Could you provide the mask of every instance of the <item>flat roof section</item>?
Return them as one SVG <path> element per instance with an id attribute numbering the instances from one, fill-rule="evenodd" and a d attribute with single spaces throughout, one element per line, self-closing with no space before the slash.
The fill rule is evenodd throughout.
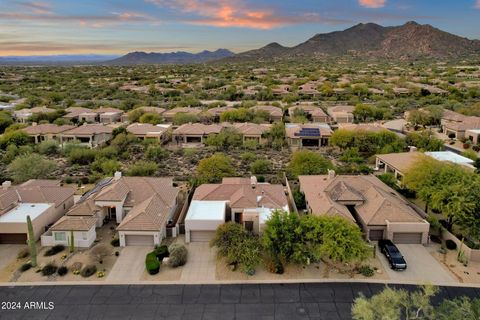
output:
<path id="1" fill-rule="evenodd" d="M 475 162 L 474 161 L 470 159 L 450 151 L 440 151 L 438 152 L 425 152 L 425 154 L 437 160 L 442 161 L 447 161 L 458 164 L 465 165 L 472 164 Z"/>
<path id="2" fill-rule="evenodd" d="M 52 206 L 51 204 L 37 203 L 23 203 L 18 205 L 13 209 L 0 216 L 0 223 L 26 223 L 27 216 L 30 216 L 31 220 L 33 220 L 40 216 Z"/>
<path id="3" fill-rule="evenodd" d="M 225 219 L 226 201 L 211 201 L 193 200 L 191 203 L 185 220 L 212 220 L 216 221 Z"/>

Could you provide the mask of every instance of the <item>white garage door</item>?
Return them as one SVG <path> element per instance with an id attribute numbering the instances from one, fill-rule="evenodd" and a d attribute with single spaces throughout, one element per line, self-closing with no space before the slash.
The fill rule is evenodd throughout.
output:
<path id="1" fill-rule="evenodd" d="M 154 236 L 152 235 L 126 235 L 126 246 L 154 246 Z"/>
<path id="2" fill-rule="evenodd" d="M 207 231 L 191 230 L 190 233 L 190 241 L 193 242 L 208 242 L 214 237 L 215 233 L 215 231 Z"/>
<path id="3" fill-rule="evenodd" d="M 421 244 L 422 242 L 422 233 L 393 233 L 393 242 L 397 244 Z"/>

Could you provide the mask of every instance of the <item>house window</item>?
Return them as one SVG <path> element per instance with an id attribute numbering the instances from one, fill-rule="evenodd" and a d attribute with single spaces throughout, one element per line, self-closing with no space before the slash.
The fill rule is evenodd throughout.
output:
<path id="1" fill-rule="evenodd" d="M 56 241 L 64 241 L 66 240 L 66 236 L 65 232 L 54 232 L 55 236 L 54 236 Z"/>
<path id="2" fill-rule="evenodd" d="M 82 232 L 82 238 L 83 240 L 87 240 L 87 233 L 86 232 Z"/>

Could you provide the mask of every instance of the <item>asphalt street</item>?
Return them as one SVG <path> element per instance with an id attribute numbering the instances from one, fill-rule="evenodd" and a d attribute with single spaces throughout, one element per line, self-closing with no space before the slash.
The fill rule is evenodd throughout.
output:
<path id="1" fill-rule="evenodd" d="M 210 319 L 214 320 L 233 319 L 292 319 L 350 319 L 350 310 L 352 302 L 361 292 L 368 297 L 385 287 L 380 284 L 356 283 L 303 283 L 301 284 L 244 284 L 222 285 L 84 285 L 31 286 L 0 287 L 0 298 L 1 304 L 0 319 L 119 319 Z M 480 288 L 441 287 L 441 292 L 434 298 L 437 302 L 444 298 L 451 298 L 463 295 L 480 298 Z M 412 290 L 416 287 L 405 285 L 390 285 Z"/>

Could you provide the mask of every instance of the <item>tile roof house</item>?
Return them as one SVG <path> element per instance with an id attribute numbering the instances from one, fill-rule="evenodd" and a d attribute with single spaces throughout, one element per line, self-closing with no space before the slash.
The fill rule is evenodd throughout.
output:
<path id="1" fill-rule="evenodd" d="M 155 125 L 144 123 L 134 123 L 129 125 L 126 129 L 128 132 L 143 140 L 150 139 L 155 139 L 159 141 L 167 141 L 169 138 L 169 134 L 171 131 L 171 124 L 163 125 Z"/>
<path id="2" fill-rule="evenodd" d="M 354 119 L 353 111 L 355 107 L 346 105 L 342 106 L 338 106 L 328 107 L 328 114 L 330 115 L 334 122 L 339 123 L 353 123 Z"/>
<path id="3" fill-rule="evenodd" d="M 4 181 L 0 190 L 0 243 L 16 243 L 25 244 L 27 239 L 27 228 L 26 217 L 31 216 L 35 239 L 39 239 L 45 228 L 54 223 L 63 216 L 68 209 L 73 206 L 73 201 L 74 189 L 69 187 L 61 187 L 59 181 L 39 180 L 30 180 L 18 186 L 12 186 L 10 181 Z"/>
<path id="4" fill-rule="evenodd" d="M 251 108 L 249 109 L 255 112 L 264 112 L 269 115 L 269 121 L 272 122 L 278 122 L 283 120 L 283 112 L 281 108 L 269 105 L 259 105 Z"/>
<path id="5" fill-rule="evenodd" d="M 87 108 L 83 107 L 70 107 L 65 109 L 66 113 L 67 112 L 63 117 L 64 118 L 70 120 L 74 123 L 75 123 L 79 122 L 80 116 L 83 114 L 88 113 L 92 113 L 92 109 Z"/>
<path id="6" fill-rule="evenodd" d="M 185 145 L 195 146 L 203 144 L 204 140 L 208 135 L 212 134 L 216 134 L 220 133 L 224 126 L 217 124 L 212 124 L 208 125 L 200 123 L 187 123 L 182 125 L 173 131 L 173 139 L 177 144 L 181 143 Z"/>
<path id="7" fill-rule="evenodd" d="M 321 147 L 328 146 L 330 138 L 333 132 L 328 124 L 319 123 L 297 124 L 290 123 L 286 125 L 286 135 L 288 144 L 292 150 L 296 150 L 302 148 L 310 148 L 317 149 Z"/>
<path id="8" fill-rule="evenodd" d="M 382 183 L 379 179 L 372 175 L 364 176 L 336 176 L 331 170 L 328 175 L 308 176 L 299 176 L 300 190 L 304 193 L 309 213 L 319 215 L 338 215 L 346 219 L 359 224 L 362 228 L 367 238 L 372 241 L 383 239 L 389 239 L 396 243 L 413 243 L 424 244 L 428 243 L 429 223 L 421 217 L 417 211 L 399 194 L 391 188 Z"/>
<path id="9" fill-rule="evenodd" d="M 470 116 L 466 116 L 462 114 L 449 110 L 444 110 L 441 120 L 441 125 L 443 133 L 449 136 L 453 135 L 457 139 L 462 139 L 466 137 L 466 132 L 469 130 L 473 130 L 480 129 L 480 117 Z"/>
<path id="10" fill-rule="evenodd" d="M 295 114 L 296 110 L 303 110 L 310 122 L 311 121 L 317 123 L 330 123 L 330 117 L 319 107 L 309 104 L 298 104 L 300 105 L 296 105 L 289 108 L 288 111 L 290 118 L 293 118 Z"/>
<path id="11" fill-rule="evenodd" d="M 55 109 L 48 108 L 43 106 L 43 107 L 24 108 L 24 109 L 14 111 L 13 114 L 13 118 L 18 122 L 25 123 L 29 121 L 30 117 L 34 114 L 38 114 L 42 113 L 45 114 L 52 113 L 56 111 Z"/>
<path id="12" fill-rule="evenodd" d="M 77 141 L 86 146 L 93 148 L 106 143 L 113 138 L 113 128 L 102 124 L 85 124 L 63 132 L 60 135 L 60 141 L 62 144 L 67 143 L 73 141 Z"/>
<path id="13" fill-rule="evenodd" d="M 119 224 L 117 228 L 121 246 L 133 246 L 137 245 L 148 246 L 158 245 L 166 235 L 166 228 L 168 221 L 172 218 L 177 206 L 178 189 L 174 187 L 172 178 L 141 177 L 123 177 L 119 171 L 113 177 L 103 180 L 91 191 L 84 195 L 72 209 L 68 211 L 64 219 L 52 227 L 52 232 L 64 232 L 68 239 L 68 233 L 64 226 L 69 225 L 77 226 L 76 230 L 85 233 L 76 238 L 85 241 L 76 245 L 89 247 L 96 238 L 95 227 L 100 227 L 107 221 L 113 220 Z M 88 225 L 89 231 L 84 230 Z"/>
<path id="14" fill-rule="evenodd" d="M 30 126 L 22 129 L 21 130 L 26 133 L 30 136 L 33 137 L 36 144 L 47 140 L 56 140 L 60 143 L 60 134 L 76 127 L 72 125 L 66 125 L 44 124 L 38 124 L 34 123 Z"/>
<path id="15" fill-rule="evenodd" d="M 258 142 L 258 144 L 266 144 L 267 140 L 264 135 L 271 129 L 271 125 L 269 124 L 242 123 L 234 123 L 230 126 L 233 128 L 239 133 L 243 136 L 243 142 L 249 141 L 253 140 Z"/>
<path id="16" fill-rule="evenodd" d="M 187 213 L 185 221 L 186 235 L 186 242 L 209 241 L 213 236 L 218 225 L 229 221 L 233 221 L 244 225 L 246 229 L 258 233 L 262 231 L 266 220 L 268 220 L 273 210 L 289 210 L 288 200 L 283 185 L 273 185 L 266 183 L 258 183 L 255 177 L 251 178 L 224 178 L 221 184 L 204 184 L 199 186 L 194 193 L 190 207 Z"/>

